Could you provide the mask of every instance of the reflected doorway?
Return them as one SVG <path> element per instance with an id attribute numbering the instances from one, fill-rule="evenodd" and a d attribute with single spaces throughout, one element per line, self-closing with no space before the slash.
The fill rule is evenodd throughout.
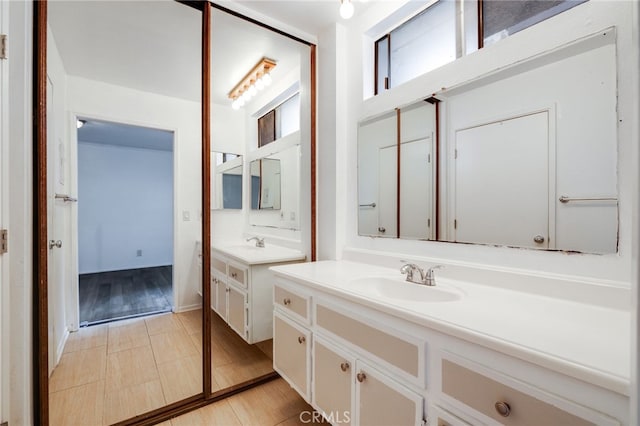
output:
<path id="1" fill-rule="evenodd" d="M 77 167 L 78 190 L 78 276 L 79 322 L 81 327 L 172 311 L 173 307 L 174 211 L 173 132 L 169 131 L 79 117 L 77 121 L 78 161 Z"/>

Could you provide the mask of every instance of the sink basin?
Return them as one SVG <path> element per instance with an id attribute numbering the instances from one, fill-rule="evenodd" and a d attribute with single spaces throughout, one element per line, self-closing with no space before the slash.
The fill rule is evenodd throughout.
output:
<path id="1" fill-rule="evenodd" d="M 406 282 L 402 277 L 397 278 L 374 276 L 355 279 L 350 282 L 350 288 L 366 295 L 367 294 L 378 297 L 415 302 L 447 302 L 459 300 L 463 297 L 462 291 L 447 285 L 441 285 L 429 286 Z"/>

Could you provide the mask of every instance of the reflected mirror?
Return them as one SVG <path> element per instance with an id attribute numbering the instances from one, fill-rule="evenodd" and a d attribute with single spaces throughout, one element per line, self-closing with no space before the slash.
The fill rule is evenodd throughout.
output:
<path id="1" fill-rule="evenodd" d="M 262 158 L 264 159 L 255 160 L 250 163 L 251 177 L 251 208 L 254 210 L 280 210 L 281 202 L 281 171 L 280 160 L 275 158 Z"/>
<path id="2" fill-rule="evenodd" d="M 199 295 L 201 220 L 201 59 L 202 12 L 178 2 L 53 1 L 48 3 L 47 50 L 47 127 L 49 223 L 49 238 L 61 242 L 49 252 L 48 278 L 50 379 L 49 384 L 49 404 L 51 424 L 113 424 L 202 393 L 202 301 Z"/>
<path id="3" fill-rule="evenodd" d="M 235 154 L 228 153 L 212 152 L 211 167 L 211 208 L 215 210 L 228 209 L 242 209 L 242 205 L 243 193 L 242 189 L 243 183 L 243 161 L 242 156 Z"/>
<path id="4" fill-rule="evenodd" d="M 286 146 L 283 150 L 251 162 L 251 209 L 249 219 L 250 224 L 275 227 L 287 229 L 300 229 L 299 215 L 300 207 L 300 145 Z"/>
<path id="5" fill-rule="evenodd" d="M 618 209 L 617 198 L 616 71 L 615 36 L 604 33 L 605 39 L 593 37 L 581 41 L 574 51 L 554 52 L 547 57 L 535 58 L 497 75 L 449 90 L 433 98 L 360 122 L 358 136 L 358 233 L 366 236 L 445 241 L 595 253 L 615 253 L 617 249 Z M 526 102 L 522 96 L 522 87 L 527 87 Z M 575 73 L 588 68 L 590 73 Z"/>

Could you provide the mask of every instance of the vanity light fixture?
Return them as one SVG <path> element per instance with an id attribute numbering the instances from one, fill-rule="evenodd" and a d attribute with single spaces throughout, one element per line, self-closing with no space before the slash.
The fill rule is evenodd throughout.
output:
<path id="1" fill-rule="evenodd" d="M 353 16 L 354 12 L 354 6 L 351 0 L 341 0 L 341 5 L 339 10 L 340 12 L 340 16 L 344 19 L 349 19 Z"/>
<path id="2" fill-rule="evenodd" d="M 262 58 L 244 77 L 229 93 L 228 96 L 232 101 L 232 108 L 236 110 L 245 105 L 252 97 L 256 95 L 258 91 L 263 89 L 271 84 L 272 80 L 270 73 L 276 66 L 276 61 L 266 58 Z"/>

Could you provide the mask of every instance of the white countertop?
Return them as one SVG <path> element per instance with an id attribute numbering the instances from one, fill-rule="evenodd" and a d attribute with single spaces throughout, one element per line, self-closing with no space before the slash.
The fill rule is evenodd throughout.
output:
<path id="1" fill-rule="evenodd" d="M 302 260 L 306 258 L 306 254 L 298 250 L 275 245 L 266 242 L 264 247 L 256 247 L 255 241 L 249 242 L 234 243 L 230 242 L 212 243 L 211 248 L 222 253 L 231 258 L 249 265 L 275 263 Z"/>
<path id="2" fill-rule="evenodd" d="M 530 293 L 446 279 L 446 274 L 436 271 L 436 287 L 457 289 L 465 295 L 460 300 L 447 302 L 425 302 L 387 298 L 349 282 L 364 277 L 381 276 L 402 278 L 398 270 L 349 261 L 322 261 L 272 267 L 273 271 L 278 275 L 379 310 L 398 317 L 533 363 L 625 395 L 630 393 L 630 312 L 616 309 L 548 297 Z"/>

